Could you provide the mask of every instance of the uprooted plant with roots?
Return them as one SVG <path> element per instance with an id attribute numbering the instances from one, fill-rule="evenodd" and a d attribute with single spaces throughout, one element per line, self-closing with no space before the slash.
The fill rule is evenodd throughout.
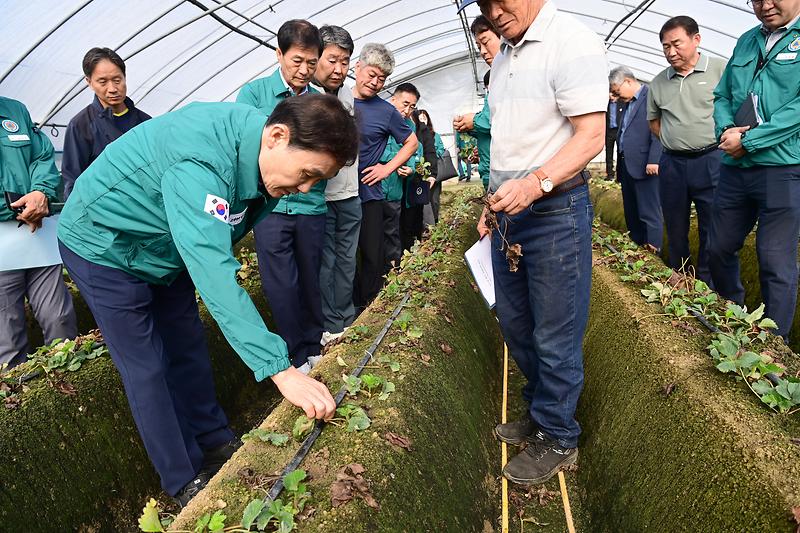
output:
<path id="1" fill-rule="evenodd" d="M 492 232 L 497 231 L 501 238 L 502 242 L 500 250 L 505 252 L 509 267 L 509 272 L 517 272 L 519 261 L 523 254 L 521 245 L 517 243 L 512 244 L 507 240 L 506 235 L 508 230 L 509 220 L 506 216 L 503 221 L 503 228 L 501 231 L 496 212 L 490 208 L 489 194 L 488 193 L 480 197 L 472 198 L 470 201 L 483 206 L 486 212 L 485 221 L 486 227 Z"/>

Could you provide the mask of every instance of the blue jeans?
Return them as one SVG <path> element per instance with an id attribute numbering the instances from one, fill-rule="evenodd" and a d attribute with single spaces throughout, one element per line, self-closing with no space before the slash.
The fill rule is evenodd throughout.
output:
<path id="1" fill-rule="evenodd" d="M 500 214 L 497 220 L 509 243 L 520 243 L 523 252 L 517 272 L 510 272 L 498 231 L 493 232 L 493 263 L 496 299 L 496 311 L 509 351 L 528 381 L 521 392 L 528 405 L 531 418 L 546 435 L 564 447 L 572 448 L 577 446 L 580 427 L 574 416 L 584 380 L 582 350 L 584 332 L 587 324 L 591 282 L 591 228 L 593 213 L 587 186 L 583 185 L 563 194 L 537 201 L 520 214 L 511 217 Z"/>
<path id="2" fill-rule="evenodd" d="M 761 290 L 766 314 L 778 324 L 777 334 L 787 338 L 793 321 L 798 289 L 798 237 L 800 233 L 800 165 L 793 166 L 740 168 L 722 165 L 720 181 L 716 191 L 709 240 L 709 250 L 711 271 L 716 289 L 724 297 L 742 305 L 745 294 L 740 276 L 739 251 L 757 221 L 756 242 Z"/>

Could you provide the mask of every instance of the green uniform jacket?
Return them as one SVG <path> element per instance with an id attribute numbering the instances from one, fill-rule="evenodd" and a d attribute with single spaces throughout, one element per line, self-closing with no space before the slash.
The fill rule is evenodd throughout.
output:
<path id="1" fill-rule="evenodd" d="M 26 194 L 33 191 L 39 191 L 45 194 L 51 202 L 56 200 L 56 190 L 61 180 L 54 162 L 54 150 L 52 144 L 45 134 L 35 128 L 27 109 L 22 102 L 0 96 L 0 195 L 4 191 Z M 7 208 L 4 200 L 0 197 L 0 221 L 16 220 L 16 214 Z"/>
<path id="2" fill-rule="evenodd" d="M 747 154 L 737 161 L 726 154 L 722 159 L 725 164 L 738 167 L 800 165 L 800 22 L 796 22 L 786 33 L 782 39 L 776 43 L 767 55 L 765 45 L 765 37 L 757 26 L 741 36 L 736 45 L 731 58 L 714 93 L 715 99 L 714 115 L 717 139 L 721 134 L 723 128 L 734 124 L 734 116 L 750 92 L 759 96 L 759 112 L 764 121 L 761 125 L 747 132 L 742 142 Z M 765 66 L 756 74 L 760 53 L 766 60 Z"/>
<path id="3" fill-rule="evenodd" d="M 485 189 L 488 190 L 488 185 L 490 177 L 490 156 L 491 136 L 490 109 L 488 103 L 488 91 L 484 98 L 484 105 L 481 111 L 475 114 L 472 135 L 476 138 L 479 157 L 478 170 Z"/>
<path id="4" fill-rule="evenodd" d="M 255 80 L 242 87 L 235 102 L 253 106 L 268 116 L 279 103 L 293 94 L 284 82 L 279 68 L 269 76 Z M 325 191 L 327 180 L 322 180 L 314 185 L 308 193 L 296 193 L 282 197 L 272 212 L 293 215 L 318 215 L 327 213 L 327 206 L 325 198 Z M 308 93 L 319 93 L 314 87 L 308 86 Z"/>
<path id="5" fill-rule="evenodd" d="M 434 133 L 435 149 L 437 158 L 441 158 L 444 155 L 445 149 L 443 141 L 441 137 L 438 133 Z"/>
<path id="6" fill-rule="evenodd" d="M 390 201 L 397 202 L 401 200 L 403 195 L 403 179 L 395 171 L 382 181 L 381 185 L 385 196 L 385 201 Z M 402 144 L 396 142 L 394 138 L 390 135 L 388 139 L 387 145 L 380 159 L 380 163 L 385 164 L 392 160 L 402 147 Z M 422 156 L 422 146 L 420 142 L 418 146 L 417 151 L 404 165 L 409 166 L 414 169 L 417 163 Z M 413 132 L 417 132 L 414 123 L 410 118 L 405 121 L 411 128 Z"/>
<path id="7" fill-rule="evenodd" d="M 269 332 L 249 296 L 237 283 L 237 273 L 241 266 L 234 256 L 232 246 L 274 207 L 277 201 L 265 198 L 258 188 L 260 181 L 258 158 L 266 116 L 251 107 L 229 103 L 193 103 L 179 110 L 148 121 L 128 132 L 107 147 L 78 180 L 61 216 L 57 236 L 69 248 L 88 261 L 122 270 L 151 284 L 168 285 L 183 271 L 187 269 L 206 305 L 232 346 L 260 380 L 286 369 L 289 364 L 286 343 L 278 336 Z"/>

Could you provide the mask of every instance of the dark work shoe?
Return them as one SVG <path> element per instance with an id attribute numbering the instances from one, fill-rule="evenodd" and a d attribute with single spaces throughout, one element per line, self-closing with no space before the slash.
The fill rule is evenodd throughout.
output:
<path id="1" fill-rule="evenodd" d="M 536 485 L 544 483 L 559 471 L 576 462 L 578 455 L 578 448 L 562 448 L 557 442 L 544 436 L 542 431 L 538 431 L 528 439 L 528 446 L 521 452 L 510 460 L 503 469 L 503 475 L 512 482 L 523 485 Z"/>
<path id="2" fill-rule="evenodd" d="M 211 476 L 206 472 L 201 471 L 197 476 L 183 487 L 173 498 L 180 507 L 181 509 L 188 505 L 189 501 L 199 493 L 209 482 Z"/>
<path id="3" fill-rule="evenodd" d="M 526 413 L 523 417 L 517 420 L 503 424 L 498 424 L 494 430 L 496 437 L 501 441 L 510 444 L 518 445 L 524 443 L 532 434 L 536 426 Z"/>
<path id="4" fill-rule="evenodd" d="M 217 447 L 204 451 L 204 458 L 201 471 L 209 474 L 209 477 L 213 477 L 232 456 L 242 445 L 242 441 L 237 438 Z"/>

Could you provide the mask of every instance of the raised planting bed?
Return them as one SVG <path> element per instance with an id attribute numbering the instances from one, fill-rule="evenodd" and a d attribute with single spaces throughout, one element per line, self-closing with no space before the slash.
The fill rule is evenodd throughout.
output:
<path id="1" fill-rule="evenodd" d="M 442 218 L 429 239 L 412 255 L 405 255 L 400 275 L 391 275 L 381 295 L 361 316 L 340 342 L 330 348 L 312 374 L 337 391 L 363 354 L 407 291 L 411 297 L 361 377 L 362 383 L 350 379 L 352 394 L 343 401 L 363 408 L 371 423 L 364 430 L 348 431 L 346 419 L 327 425 L 301 468 L 309 472 L 308 490 L 312 494 L 302 513 L 295 517 L 300 531 L 482 531 L 493 524 L 498 512 L 497 499 L 489 496 L 496 488 L 500 449 L 490 430 L 499 413 L 501 344 L 495 320 L 472 285 L 461 255 L 474 240 L 477 205 L 464 203 L 465 196 L 481 194 L 478 187 L 465 192 L 444 210 Z M 246 505 L 254 498 L 263 499 L 274 475 L 282 470 L 301 444 L 290 436 L 300 411 L 283 401 L 260 426 L 261 435 L 282 445 L 251 438 L 171 526 L 172 530 L 193 530 L 199 518 L 219 510 L 228 517 L 228 527 L 239 523 Z M 341 486 L 332 488 L 338 473 L 353 463 L 361 466 L 344 471 L 343 475 L 368 480 L 368 495 L 348 501 Z M 374 379 L 392 382 L 394 391 L 381 398 L 382 384 L 368 390 Z M 341 498 L 334 507 L 331 495 Z"/>
<path id="2" fill-rule="evenodd" d="M 600 178 L 595 177 L 590 185 L 590 195 L 595 208 L 596 215 L 601 221 L 617 231 L 623 232 L 627 231 L 624 215 L 621 192 L 618 184 L 604 181 Z M 749 309 L 756 309 L 762 302 L 761 297 L 757 255 L 755 245 L 755 231 L 748 236 L 740 253 L 742 283 L 745 289 L 745 303 Z M 790 334 L 790 345 L 795 352 L 800 352 L 800 305 L 795 310 L 794 318 Z M 690 249 L 696 263 L 698 244 L 697 219 L 692 215 L 689 236 Z M 665 233 L 664 242 L 664 259 L 667 255 L 667 242 Z"/>
<path id="3" fill-rule="evenodd" d="M 21 365 L 3 377 L 6 387 L 5 408 L 0 409 L 0 453 L 4 459 L 0 468 L 0 517 L 4 531 L 134 531 L 142 498 L 161 495 L 157 476 L 147 457 L 133 422 L 119 376 L 107 353 L 84 361 L 76 371 L 67 370 L 73 355 L 48 375 L 30 380 L 21 387 L 19 379 L 33 370 L 31 362 Z M 245 430 L 262 419 L 276 401 L 276 392 L 270 382 L 256 383 L 252 373 L 231 349 L 213 320 L 201 304 L 201 316 L 206 328 L 218 396 L 235 429 Z M 243 271 L 243 283 L 264 315 L 266 307 L 258 281 L 257 270 L 250 264 Z M 93 321 L 84 306 L 78 306 L 80 323 Z"/>
<path id="4" fill-rule="evenodd" d="M 678 276 L 663 284 L 671 288 L 664 307 L 659 303 L 646 303 L 653 287 L 648 276 L 664 271 L 664 265 L 657 259 L 636 249 L 619 236 L 613 240 L 620 254 L 614 256 L 603 246 L 596 251 L 589 327 L 585 339 L 586 383 L 577 414 L 584 428 L 578 478 L 586 493 L 582 508 L 591 518 L 592 531 L 750 531 L 791 532 L 798 526 L 790 518 L 792 511 L 800 513 L 800 414 L 778 414 L 749 390 L 743 379 L 735 379 L 736 372 L 721 373 L 707 348 L 714 338 L 699 322 L 679 309 L 680 301 L 702 306 L 711 319 L 723 303 L 706 300 L 708 293 L 690 288 L 681 294 L 683 280 Z M 749 334 L 754 340 L 733 357 L 744 365 L 745 350 L 767 354 L 787 368 L 782 378 L 796 376 L 800 366 L 799 359 L 774 338 L 758 341 L 760 319 L 743 326 L 731 318 L 727 326 L 723 315 L 719 327 Z M 600 227 L 598 243 L 608 242 L 609 229 Z"/>

